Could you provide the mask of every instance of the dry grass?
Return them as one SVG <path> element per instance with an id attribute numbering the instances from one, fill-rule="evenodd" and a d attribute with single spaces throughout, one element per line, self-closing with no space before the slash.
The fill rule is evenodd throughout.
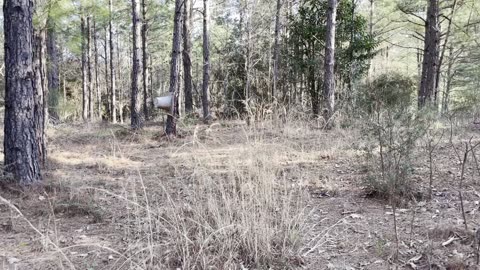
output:
<path id="1" fill-rule="evenodd" d="M 107 261 L 111 269 L 289 269 L 301 266 L 304 262 L 305 237 L 308 233 L 308 194 L 305 187 L 310 180 L 308 172 L 302 170 L 301 166 L 314 166 L 320 155 L 331 155 L 332 149 L 320 139 L 321 130 L 312 131 L 306 122 L 285 119 L 281 122 L 272 120 L 255 122 L 248 126 L 243 121 L 219 122 L 209 125 L 182 126 L 183 135 L 173 142 L 159 136 L 160 126 L 149 126 L 141 134 L 133 133 L 121 126 L 83 125 L 64 125 L 50 131 L 50 154 L 49 169 L 46 173 L 47 183 L 41 205 L 49 208 L 33 207 L 32 216 L 16 221 L 16 228 L 22 228 L 22 222 L 41 216 L 51 220 L 59 219 L 84 219 L 90 224 L 113 228 L 120 241 L 88 236 L 80 235 L 81 239 L 65 240 L 59 225 L 49 221 L 42 222 L 38 231 L 45 230 L 51 233 L 40 237 L 51 240 L 56 246 L 45 245 L 41 248 L 44 260 L 54 264 L 75 267 L 84 249 L 95 250 L 95 254 L 111 253 Z M 68 261 L 54 255 L 58 250 L 67 251 Z M 304 147 L 303 140 L 316 150 L 325 149 L 317 154 Z M 21 207 L 28 212 L 27 199 Z M 78 231 L 86 232 L 83 225 Z M 34 256 L 26 261 L 33 262 Z"/>
<path id="2" fill-rule="evenodd" d="M 393 248 L 390 209 L 381 201 L 366 199 L 361 180 L 365 175 L 358 158 L 361 153 L 360 136 L 355 129 L 324 132 L 316 122 L 299 113 L 275 118 L 270 114 L 264 114 L 266 121 L 253 116 L 249 126 L 243 121 L 218 121 L 212 124 L 180 123 L 182 136 L 172 142 L 161 136 L 162 125 L 150 124 L 140 133 L 133 133 L 123 126 L 96 124 L 62 125 L 49 130 L 49 167 L 45 172 L 45 189 L 18 193 L 0 191 L 0 195 L 5 199 L 0 205 L 0 268 L 13 267 L 20 269 L 308 269 L 370 269 L 409 268 L 405 263 L 418 254 L 424 255 L 416 264 L 424 266 L 428 264 L 453 267 L 457 257 L 449 257 L 454 250 L 465 255 L 468 267 L 472 265 L 471 249 L 465 241 L 456 241 L 445 248 L 440 245 L 453 235 L 464 236 L 459 231 L 455 192 L 443 191 L 443 187 L 451 185 L 451 176 L 448 171 L 453 169 L 446 147 L 440 148 L 439 162 L 448 166 L 439 171 L 435 188 L 441 192 L 431 204 L 417 207 L 415 217 L 410 209 L 400 209 L 398 218 L 402 253 L 402 262 L 389 261 Z M 472 227 L 478 225 L 473 180 L 468 178 L 465 197 Z M 415 184 L 422 185 L 422 178 L 418 176 Z M 7 261 L 13 258 L 20 260 L 12 264 Z"/>

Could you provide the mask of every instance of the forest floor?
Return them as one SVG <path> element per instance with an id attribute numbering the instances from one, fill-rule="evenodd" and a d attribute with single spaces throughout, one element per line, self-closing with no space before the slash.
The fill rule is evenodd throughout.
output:
<path id="1" fill-rule="evenodd" d="M 105 124 L 61 124 L 48 130 L 49 153 L 47 168 L 44 172 L 44 188 L 24 192 L 13 188 L 1 190 L 0 195 L 12 204 L 0 203 L 0 269 L 138 269 L 191 268 L 211 264 L 211 269 L 227 269 L 237 265 L 237 269 L 256 269 L 249 263 L 258 259 L 264 262 L 262 268 L 287 269 L 477 269 L 474 245 L 474 229 L 480 227 L 479 208 L 480 194 L 479 177 L 473 163 L 467 166 L 463 194 L 468 230 L 464 229 L 457 189 L 460 167 L 446 139 L 441 142 L 435 157 L 436 163 L 433 200 L 409 201 L 396 210 L 399 241 L 399 259 L 394 261 L 395 241 L 392 209 L 385 200 L 369 196 L 364 184 L 366 174 L 362 156 L 360 131 L 339 129 L 327 132 L 310 123 L 300 121 L 281 125 L 268 122 L 246 125 L 244 121 L 220 121 L 209 125 L 182 122 L 179 127 L 181 137 L 171 141 L 162 136 L 161 123 L 151 123 L 140 133 L 132 133 L 126 126 Z M 420 193 L 427 194 L 428 170 L 426 155 L 418 155 L 412 183 Z M 254 190 L 258 198 L 236 197 L 219 187 L 230 184 L 241 193 Z M 279 232 L 284 228 L 291 234 L 281 239 L 298 239 L 291 242 L 283 241 L 283 248 L 271 243 Z M 471 135 L 478 136 L 478 130 L 467 126 L 454 140 L 457 144 Z M 220 235 L 235 223 L 245 223 L 245 233 L 236 235 L 234 231 Z M 218 230 L 200 238 L 202 228 L 214 223 Z M 226 253 L 233 254 L 234 262 L 222 261 Z M 278 216 L 278 222 L 265 221 L 269 215 Z M 235 204 L 250 205 L 249 209 L 237 209 Z M 275 250 L 282 250 L 286 255 L 274 256 Z M 262 181 L 271 181 L 273 188 Z"/>

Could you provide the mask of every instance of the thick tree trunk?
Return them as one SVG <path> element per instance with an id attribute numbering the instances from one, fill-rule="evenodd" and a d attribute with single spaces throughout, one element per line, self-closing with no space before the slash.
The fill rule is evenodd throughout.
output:
<path id="1" fill-rule="evenodd" d="M 53 118 L 58 120 L 59 118 L 57 110 L 58 106 L 58 100 L 60 96 L 60 87 L 59 64 L 58 53 L 56 37 L 56 31 L 55 26 L 51 18 L 48 18 L 47 23 L 47 47 L 48 63 L 47 68 L 48 86 L 49 96 L 48 94 L 49 113 Z"/>
<path id="2" fill-rule="evenodd" d="M 139 88 L 140 78 L 140 58 L 141 50 L 140 46 L 141 31 L 140 26 L 141 22 L 140 17 L 140 5 L 138 0 L 131 0 L 132 8 L 132 52 L 133 50 L 132 59 L 132 65 L 131 88 L 131 129 L 137 130 L 143 128 L 144 121 L 141 109 L 141 101 Z"/>
<path id="3" fill-rule="evenodd" d="M 427 12 L 427 17 L 425 31 L 424 51 L 421 78 L 421 82 L 418 94 L 418 105 L 420 108 L 431 102 L 432 100 L 435 88 L 438 65 L 439 57 L 439 41 L 440 37 L 438 17 L 439 17 L 439 11 L 438 0 L 430 0 Z"/>
<path id="4" fill-rule="evenodd" d="M 279 45 L 280 23 L 280 17 L 282 4 L 281 0 L 277 0 L 276 14 L 275 25 L 275 39 L 274 43 L 273 64 L 273 84 L 271 96 L 272 97 L 272 101 L 274 101 L 276 97 L 278 80 L 278 75 L 279 53 Z"/>
<path id="5" fill-rule="evenodd" d="M 149 93 L 148 89 L 149 85 L 148 54 L 148 39 L 147 41 L 148 28 L 147 11 L 146 0 L 142 0 L 142 27 L 141 31 L 142 39 L 142 68 L 143 90 L 143 113 L 146 120 L 150 119 L 149 118 L 149 114 L 148 93 Z"/>
<path id="6" fill-rule="evenodd" d="M 325 55 L 324 66 L 323 98 L 324 107 L 323 112 L 324 119 L 327 127 L 331 127 L 333 124 L 333 117 L 335 106 L 335 76 L 334 72 L 335 60 L 335 42 L 336 24 L 337 4 L 338 4 L 337 0 L 328 0 L 327 22 Z"/>
<path id="7" fill-rule="evenodd" d="M 109 0 L 109 36 L 110 58 L 110 91 L 111 97 L 110 95 L 111 100 L 110 104 L 111 108 L 111 117 L 112 123 L 117 123 L 116 106 L 116 90 L 115 69 L 114 58 L 115 50 L 114 52 L 113 31 L 113 21 L 112 23 L 113 15 L 113 7 L 112 0 Z"/>
<path id="8" fill-rule="evenodd" d="M 172 54 L 171 61 L 170 80 L 169 91 L 172 97 L 172 102 L 170 114 L 168 115 L 166 125 L 165 131 L 167 136 L 176 136 L 177 132 L 176 127 L 176 119 L 178 115 L 178 95 L 177 88 L 179 81 L 179 58 L 181 51 L 181 24 L 182 8 L 183 0 L 175 0 L 175 7 L 174 22 L 173 37 Z"/>
<path id="9" fill-rule="evenodd" d="M 83 15 L 81 18 L 81 36 L 82 66 L 82 102 L 83 106 L 82 107 L 82 117 L 84 121 L 88 121 L 88 113 L 89 109 L 88 104 L 88 83 L 87 72 L 88 74 L 87 67 L 87 56 L 86 49 L 87 51 L 86 40 L 86 36 L 85 38 L 86 32 L 85 19 Z"/>
<path id="10" fill-rule="evenodd" d="M 184 44 L 183 49 L 183 55 L 184 77 L 184 93 L 185 111 L 187 115 L 193 111 L 192 80 L 192 72 L 191 53 L 192 49 L 191 32 L 193 21 L 192 13 L 193 9 L 193 0 L 185 0 L 184 7 L 183 33 L 183 40 Z"/>
<path id="11" fill-rule="evenodd" d="M 33 26 L 32 21 L 34 5 L 32 0 L 5 0 L 4 5 L 4 10 L 5 80 L 5 108 L 4 131 L 4 158 L 5 172 L 11 174 L 16 182 L 22 185 L 29 185 L 37 183 L 41 180 L 38 145 L 36 139 L 36 131 L 34 115 L 35 111 L 35 75 L 33 67 Z"/>
<path id="12" fill-rule="evenodd" d="M 209 39 L 209 5 L 208 0 L 204 0 L 203 25 L 203 77 L 202 94 L 202 98 L 203 116 L 206 121 L 210 119 L 209 104 L 209 90 L 210 68 L 210 62 Z"/>

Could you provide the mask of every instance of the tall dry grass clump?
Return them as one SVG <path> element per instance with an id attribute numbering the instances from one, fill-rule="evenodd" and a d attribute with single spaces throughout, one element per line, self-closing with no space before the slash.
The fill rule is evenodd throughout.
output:
<path id="1" fill-rule="evenodd" d="M 142 265 L 147 269 L 262 269 L 273 268 L 290 269 L 302 263 L 301 254 L 302 235 L 305 235 L 306 217 L 303 194 L 299 188 L 292 187 L 282 172 L 282 149 L 254 140 L 235 146 L 227 146 L 217 149 L 210 149 L 196 142 L 189 150 L 170 153 L 171 173 L 177 181 L 182 181 L 182 187 L 166 185 L 160 176 L 157 184 L 162 187 L 163 192 L 151 195 L 140 178 L 125 188 L 126 207 L 131 226 L 126 230 L 130 240 L 128 253 L 132 263 Z"/>

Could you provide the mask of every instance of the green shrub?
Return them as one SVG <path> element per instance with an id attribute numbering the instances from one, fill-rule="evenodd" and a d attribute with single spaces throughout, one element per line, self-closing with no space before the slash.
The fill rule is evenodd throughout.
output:
<path id="1" fill-rule="evenodd" d="M 398 197 L 410 196 L 413 188 L 410 177 L 415 146 L 417 141 L 422 137 L 425 131 L 428 111 L 417 111 L 414 98 L 415 86 L 411 78 L 397 74 L 383 75 L 363 87 L 358 100 L 364 121 L 362 130 L 366 144 L 365 159 L 367 164 L 368 172 L 366 183 L 371 193 L 390 199 Z"/>

